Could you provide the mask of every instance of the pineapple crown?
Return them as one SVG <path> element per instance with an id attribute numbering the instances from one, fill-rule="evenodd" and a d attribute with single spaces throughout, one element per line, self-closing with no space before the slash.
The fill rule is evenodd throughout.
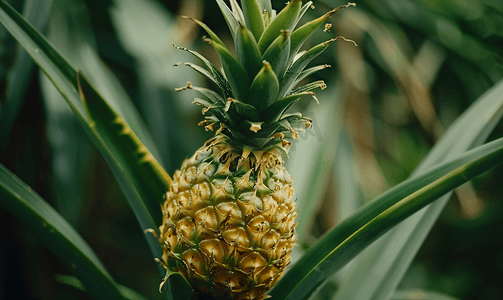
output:
<path id="1" fill-rule="evenodd" d="M 303 96 L 310 95 L 317 101 L 313 89 L 327 87 L 323 81 L 317 81 L 295 88 L 302 80 L 314 73 L 331 66 L 322 65 L 304 69 L 312 60 L 319 55 L 334 41 L 344 37 L 337 37 L 317 45 L 306 51 L 299 52 L 301 47 L 311 34 L 323 24 L 327 18 L 342 8 L 356 5 L 352 3 L 333 9 L 324 15 L 297 28 L 298 23 L 309 7 L 313 7 L 312 0 L 302 6 L 302 0 L 291 0 L 278 14 L 271 6 L 271 0 L 241 0 L 241 8 L 235 0 L 230 0 L 230 7 L 222 0 L 216 0 L 231 32 L 234 41 L 236 56 L 233 55 L 219 37 L 206 25 L 199 20 L 191 19 L 203 28 L 209 36 L 206 40 L 213 46 L 220 58 L 223 69 L 223 73 L 203 56 L 197 52 L 181 47 L 174 47 L 187 51 L 198 58 L 205 65 L 203 67 L 190 63 L 179 63 L 190 67 L 204 76 L 214 83 L 218 91 L 192 86 L 189 82 L 186 87 L 177 89 L 177 91 L 191 89 L 201 93 L 206 99 L 196 98 L 194 103 L 204 106 L 203 111 L 206 119 L 198 124 L 204 126 L 206 130 L 216 131 L 216 135 L 223 134 L 236 146 L 254 150 L 264 150 L 279 146 L 287 151 L 291 139 L 298 139 L 298 132 L 310 127 L 312 120 L 299 113 L 285 114 L 287 110 Z"/>

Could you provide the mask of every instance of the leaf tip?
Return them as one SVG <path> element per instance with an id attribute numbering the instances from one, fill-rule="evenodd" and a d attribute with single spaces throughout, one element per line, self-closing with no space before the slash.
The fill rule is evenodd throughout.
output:
<path id="1" fill-rule="evenodd" d="M 352 6 L 352 7 L 356 7 L 356 3 L 348 2 L 348 4 L 339 6 L 340 7 L 335 8 L 332 10 L 328 12 L 322 17 L 327 18 L 328 18 L 337 12 L 345 8 Z"/>
<path id="2" fill-rule="evenodd" d="M 187 82 L 187 86 L 179 88 L 175 88 L 176 93 L 177 92 L 182 91 L 189 89 L 193 89 L 191 82 Z"/>
<path id="3" fill-rule="evenodd" d="M 268 61 L 264 60 L 263 62 L 263 66 L 262 68 L 264 72 L 267 72 L 272 71 L 272 67 L 270 63 Z"/>

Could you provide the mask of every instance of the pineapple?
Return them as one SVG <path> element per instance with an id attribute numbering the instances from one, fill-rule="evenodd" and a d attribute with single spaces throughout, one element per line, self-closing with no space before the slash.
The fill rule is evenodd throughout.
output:
<path id="1" fill-rule="evenodd" d="M 313 20 L 296 29 L 299 20 L 312 5 L 312 1 L 302 6 L 302 0 L 292 0 L 277 14 L 271 7 L 270 0 L 241 0 L 241 6 L 234 0 L 230 1 L 230 8 L 221 0 L 216 0 L 228 24 L 235 44 L 236 56 L 232 54 L 215 33 L 202 22 L 195 20 L 209 35 L 208 41 L 221 57 L 223 73 L 199 53 L 183 48 L 178 48 L 189 52 L 203 62 L 205 68 L 189 63 L 181 63 L 194 69 L 212 81 L 218 89 L 214 90 L 189 85 L 177 90 L 194 90 L 202 94 L 204 98 L 196 98 L 195 103 L 203 106 L 204 121 L 200 123 L 207 130 L 215 131 L 215 135 L 182 164 L 181 169 L 176 172 L 162 208 L 164 221 L 160 227 L 160 241 L 163 251 L 163 259 L 167 267 L 184 275 L 201 299 L 263 299 L 278 280 L 291 260 L 290 255 L 296 240 L 295 225 L 296 210 L 292 178 L 283 165 L 287 158 L 292 139 L 298 139 L 298 132 L 311 127 L 311 120 L 298 113 L 286 115 L 285 111 L 307 94 L 314 97 L 313 89 L 326 87 L 322 80 L 295 88 L 304 78 L 329 66 L 323 65 L 304 70 L 307 64 L 326 49 L 334 38 L 299 54 L 299 50 L 307 38 L 341 7 L 334 9 L 318 19 Z"/>

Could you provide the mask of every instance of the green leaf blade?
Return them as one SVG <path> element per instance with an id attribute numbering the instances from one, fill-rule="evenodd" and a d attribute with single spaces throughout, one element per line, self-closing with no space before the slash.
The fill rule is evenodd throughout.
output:
<path id="1" fill-rule="evenodd" d="M 294 27 L 295 28 L 298 24 L 302 18 L 311 6 L 312 9 L 313 2 L 311 1 L 307 1 L 302 7 L 300 11 Z"/>
<path id="2" fill-rule="evenodd" d="M 295 87 L 298 84 L 304 79 L 313 74 L 317 72 L 331 67 L 330 65 L 325 65 L 327 64 L 323 65 L 312 67 L 301 72 L 299 76 L 295 79 L 291 86 Z"/>
<path id="3" fill-rule="evenodd" d="M 249 88 L 249 79 L 246 71 L 236 58 L 225 48 L 218 44 L 214 42 L 209 42 L 216 50 L 220 57 L 225 74 L 229 82 L 232 92 L 234 98 L 241 101 L 246 98 L 247 93 Z"/>
<path id="4" fill-rule="evenodd" d="M 240 24 L 236 39 L 236 54 L 239 61 L 242 64 L 249 76 L 253 77 L 257 75 L 260 70 L 262 66 L 262 57 L 256 41 L 251 31 L 241 24 Z"/>
<path id="5" fill-rule="evenodd" d="M 239 26 L 238 22 L 234 16 L 233 12 L 231 10 L 225 3 L 223 0 L 216 0 L 219 7 L 226 21 L 232 36 L 235 41 L 235 36 Z"/>
<path id="6" fill-rule="evenodd" d="M 285 30 L 292 31 L 296 23 L 297 18 L 301 9 L 302 4 L 302 0 L 291 0 L 288 4 L 267 27 L 263 33 L 258 43 L 261 53 L 265 53 L 266 50 L 273 41 L 281 34 L 281 30 Z"/>
<path id="7" fill-rule="evenodd" d="M 80 96 L 84 104 L 89 117 L 102 138 L 116 155 L 120 157 L 122 161 L 127 162 L 122 166 L 130 168 L 129 173 L 133 175 L 138 186 L 146 196 L 154 201 L 146 201 L 146 203 L 151 215 L 158 216 L 159 223 L 161 217 L 159 207 L 170 184 L 172 179 L 160 165 L 150 152 L 142 143 L 126 122 L 116 113 L 83 76 L 80 70 L 78 74 Z"/>
<path id="8" fill-rule="evenodd" d="M 41 240 L 66 266 L 70 270 L 79 278 L 89 292 L 97 299 L 124 299 L 115 283 L 92 250 L 74 229 L 51 207 L 38 195 L 0 163 L 0 203 L 25 225 L 35 232 Z"/>
<path id="9" fill-rule="evenodd" d="M 290 31 L 283 31 L 272 43 L 265 52 L 263 56 L 263 60 L 268 61 L 271 65 L 278 78 L 281 79 L 284 75 L 288 66 L 289 59 L 290 53 Z"/>
<path id="10" fill-rule="evenodd" d="M 197 24 L 206 31 L 212 40 L 224 47 L 225 47 L 225 45 L 221 40 L 214 32 L 211 28 L 209 28 L 206 24 L 199 20 L 188 17 L 186 18 L 188 18 Z"/>
<path id="11" fill-rule="evenodd" d="M 193 87 L 190 83 L 188 86 L 180 89 L 175 90 L 177 91 L 181 91 L 189 89 L 192 90 L 196 91 L 202 94 L 207 97 L 212 104 L 220 103 L 221 104 L 225 104 L 226 100 L 223 99 L 221 95 L 210 89 L 194 86 Z"/>
<path id="12" fill-rule="evenodd" d="M 245 116 L 251 121 L 257 122 L 260 121 L 260 117 L 259 113 L 256 109 L 256 108 L 248 104 L 235 100 L 231 100 L 230 104 L 234 106 L 236 112 L 242 116 L 243 117 Z"/>
<path id="13" fill-rule="evenodd" d="M 241 4 L 242 4 L 245 21 L 247 26 L 253 34 L 256 40 L 259 40 L 265 28 L 264 21 L 262 15 L 262 10 L 261 5 L 258 0 L 241 0 Z"/>
<path id="14" fill-rule="evenodd" d="M 238 22 L 238 23 L 245 24 L 245 18 L 242 10 L 237 1 L 238 0 L 229 0 L 231 6 L 232 12 L 235 18 Z"/>
<path id="15" fill-rule="evenodd" d="M 323 80 L 319 80 L 319 81 L 312 82 L 299 87 L 295 89 L 290 93 L 292 94 L 296 94 L 313 90 L 314 89 L 320 88 L 322 90 L 326 88 L 327 87 L 324 81 Z"/>
<path id="16" fill-rule="evenodd" d="M 330 17 L 337 12 L 342 9 L 350 6 L 354 6 L 354 2 L 349 4 L 340 6 L 328 12 L 324 15 L 305 24 L 293 31 L 291 38 L 292 42 L 291 45 L 291 53 L 296 54 L 300 49 L 304 43 L 323 23 Z"/>
<path id="17" fill-rule="evenodd" d="M 337 39 L 332 39 L 325 42 L 319 44 L 313 47 L 296 60 L 293 64 L 287 71 L 285 75 L 282 79 L 280 84 L 281 88 L 279 93 L 279 97 L 283 97 L 287 95 L 289 91 L 293 88 L 297 78 L 307 65 L 315 58 L 325 51 L 331 43 Z"/>
<path id="18" fill-rule="evenodd" d="M 269 62 L 264 61 L 262 68 L 255 78 L 250 88 L 248 95 L 247 103 L 248 103 L 254 106 L 260 111 L 262 111 L 274 103 L 279 90 L 279 83 L 277 78 Z"/>
<path id="19" fill-rule="evenodd" d="M 366 282 L 360 290 L 360 299 L 369 299 L 378 295 L 382 297 L 389 297 L 393 293 L 425 238 L 442 211 L 450 196 L 449 193 L 442 198 L 400 225 L 378 241 L 363 257 L 362 261 L 367 261 L 372 256 L 371 263 L 365 265 L 366 271 L 362 273 L 357 270 L 363 268 L 359 263 L 343 282 L 340 291 L 342 297 L 354 294 L 349 287 Z M 461 116 L 454 122 L 446 133 L 430 152 L 413 174 L 414 177 L 422 174 L 428 168 L 451 157 L 455 157 L 467 150 L 482 143 L 503 116 L 503 81 L 501 81 L 483 95 Z M 379 276 L 367 277 L 369 268 L 379 268 L 380 272 Z M 381 253 L 379 248 L 388 244 L 394 244 L 393 248 Z"/>
<path id="20" fill-rule="evenodd" d="M 231 97 L 232 93 L 230 83 L 216 67 L 205 57 L 197 52 L 183 47 L 173 46 L 177 49 L 189 52 L 191 54 L 203 62 L 205 66 L 205 68 L 189 63 L 180 63 L 175 65 L 183 64 L 190 67 L 204 76 L 211 80 L 219 89 L 223 91 L 225 97 Z M 228 52 L 227 48 L 221 45 L 215 41 L 211 41 L 212 44 L 218 45 L 219 49 L 224 52 Z"/>
<path id="21" fill-rule="evenodd" d="M 482 173 L 503 162 L 503 138 L 477 148 L 450 162 L 436 167 L 418 177 L 410 179 L 393 188 L 327 233 L 287 272 L 269 294 L 277 299 L 307 299 L 316 288 L 333 273 L 341 268 L 385 232 L 417 211 L 432 202 L 439 197 L 470 179 Z"/>
<path id="22" fill-rule="evenodd" d="M 263 120 L 267 120 L 271 123 L 278 121 L 281 115 L 285 113 L 288 108 L 297 103 L 301 96 L 306 95 L 310 95 L 310 93 L 304 92 L 305 93 L 293 94 L 277 100 L 263 112 Z"/>
<path id="23" fill-rule="evenodd" d="M 65 99 L 88 135 L 105 159 L 116 177 L 122 189 L 126 195 L 128 202 L 143 230 L 150 229 L 157 230 L 157 226 L 148 211 L 143 200 L 147 198 L 139 194 L 134 184 L 131 180 L 132 176 L 126 172 L 120 159 L 111 151 L 91 124 L 87 116 L 79 95 L 77 91 L 77 77 L 66 76 L 69 74 L 76 73 L 61 55 L 46 41 L 44 37 L 29 24 L 7 4 L 3 1 L 0 1 L 0 20 L 11 33 L 25 49 L 35 62 L 48 77 Z M 146 235 L 146 240 L 154 257 L 161 257 L 162 253 L 158 241 L 150 235 Z"/>

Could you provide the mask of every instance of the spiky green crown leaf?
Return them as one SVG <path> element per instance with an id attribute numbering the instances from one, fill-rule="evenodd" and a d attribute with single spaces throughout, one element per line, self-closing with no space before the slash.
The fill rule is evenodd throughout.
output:
<path id="1" fill-rule="evenodd" d="M 217 35 L 201 21 L 195 20 L 209 35 L 208 41 L 219 55 L 222 65 L 223 73 L 199 53 L 183 48 L 178 48 L 189 52 L 203 62 L 204 67 L 188 63 L 180 63 L 192 68 L 212 81 L 218 89 L 217 92 L 207 89 L 193 86 L 189 83 L 187 87 L 178 90 L 194 89 L 204 95 L 206 99 L 195 98 L 195 103 L 204 106 L 203 113 L 207 118 L 201 123 L 205 128 L 227 136 L 231 142 L 255 150 L 262 150 L 279 145 L 285 146 L 289 140 L 297 138 L 298 132 L 311 126 L 311 120 L 299 114 L 285 115 L 286 110 L 298 101 L 303 95 L 310 95 L 316 98 L 311 90 L 325 87 L 324 81 L 316 81 L 295 89 L 302 79 L 329 66 L 325 65 L 305 69 L 307 65 L 333 42 L 341 37 L 334 38 L 315 46 L 307 51 L 299 53 L 300 49 L 309 36 L 323 24 L 327 18 L 342 8 L 356 5 L 352 3 L 336 8 L 328 13 L 297 28 L 298 23 L 304 14 L 312 5 L 311 1 L 303 5 L 301 0 L 292 0 L 278 13 L 272 9 L 270 0 L 241 0 L 241 6 L 234 0 L 230 0 L 230 7 L 222 0 L 216 0 L 228 25 L 234 41 L 236 56 L 233 55 Z"/>

